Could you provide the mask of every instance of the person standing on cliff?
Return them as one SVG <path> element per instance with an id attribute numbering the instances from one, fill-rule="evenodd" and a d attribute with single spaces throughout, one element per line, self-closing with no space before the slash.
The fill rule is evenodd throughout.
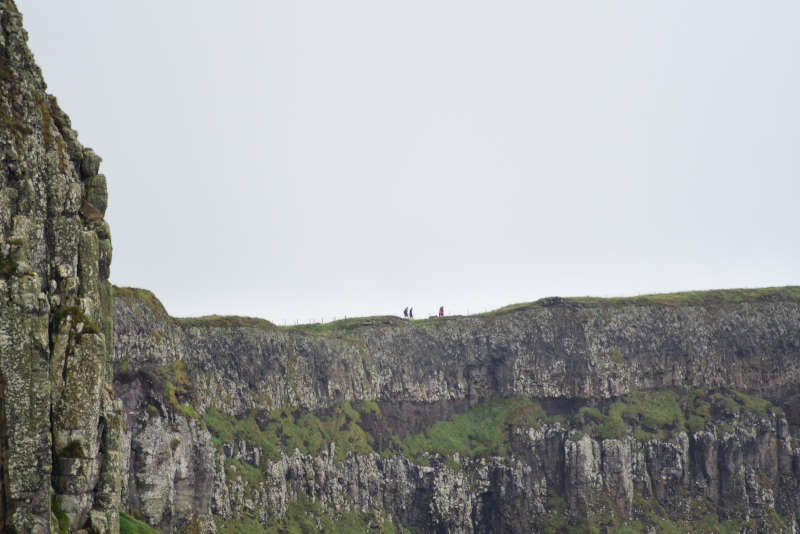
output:
<path id="1" fill-rule="evenodd" d="M 439 311 L 439 317 L 443 317 L 443 306 L 440 306 Z"/>
<path id="2" fill-rule="evenodd" d="M 413 307 L 409 308 L 409 318 L 412 319 L 413 319 Z"/>
<path id="3" fill-rule="evenodd" d="M 403 312 L 405 318 L 408 318 L 408 307 L 406 307 Z"/>

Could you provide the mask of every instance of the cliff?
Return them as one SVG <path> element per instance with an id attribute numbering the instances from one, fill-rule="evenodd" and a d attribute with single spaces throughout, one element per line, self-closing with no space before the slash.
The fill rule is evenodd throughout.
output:
<path id="1" fill-rule="evenodd" d="M 108 197 L 98 155 L 80 144 L 69 120 L 50 95 L 28 49 L 20 15 L 12 0 L 0 0 L 0 465 L 0 530 L 10 533 L 92 534 L 150 532 L 145 522 L 165 533 L 328 533 L 717 532 L 796 532 L 800 501 L 800 450 L 798 444 L 800 361 L 800 287 L 719 291 L 613 299 L 547 299 L 470 317 L 450 317 L 411 322 L 388 316 L 288 328 L 245 317 L 171 318 L 151 292 L 110 286 L 111 239 L 104 215 Z"/>
<path id="2" fill-rule="evenodd" d="M 478 316 L 413 321 L 383 316 L 285 329 L 261 320 L 231 317 L 171 319 L 151 292 L 131 289 L 115 289 L 115 388 L 125 404 L 124 463 L 132 474 L 123 484 L 123 499 L 143 518 L 167 532 L 195 524 L 231 533 L 249 521 L 277 530 L 308 516 L 319 523 L 351 520 L 354 513 L 363 529 L 409 529 L 414 532 L 507 532 L 635 529 L 656 531 L 718 529 L 753 532 L 793 531 L 798 508 L 798 453 L 791 425 L 797 422 L 796 398 L 800 349 L 800 287 L 665 295 L 624 299 L 547 299 Z"/>
<path id="3" fill-rule="evenodd" d="M 0 513 L 3 532 L 42 533 L 86 526 L 96 532 L 118 532 L 120 407 L 111 388 L 112 317 L 111 290 L 108 280 L 111 251 L 109 228 L 103 217 L 106 205 L 105 176 L 98 174 L 100 158 L 80 145 L 68 119 L 50 95 L 28 49 L 20 15 L 11 0 L 1 0 L 0 9 L 0 263 Z"/>

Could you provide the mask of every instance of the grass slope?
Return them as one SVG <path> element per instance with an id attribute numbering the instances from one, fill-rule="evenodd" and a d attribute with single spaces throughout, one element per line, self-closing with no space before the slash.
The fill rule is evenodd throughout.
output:
<path id="1" fill-rule="evenodd" d="M 124 512 L 120 512 L 119 516 L 120 524 L 120 534 L 160 534 L 160 533 L 145 523 L 134 518 Z"/>

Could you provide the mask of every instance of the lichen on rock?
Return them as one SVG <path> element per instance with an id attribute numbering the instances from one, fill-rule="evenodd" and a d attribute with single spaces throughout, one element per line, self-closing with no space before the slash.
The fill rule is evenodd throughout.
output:
<path id="1" fill-rule="evenodd" d="M 361 319 L 345 325 L 284 328 L 248 318 L 172 319 L 150 291 L 115 287 L 115 386 L 126 407 L 127 468 L 136 473 L 123 487 L 123 501 L 142 511 L 144 518 L 165 531 L 178 532 L 198 516 L 216 518 L 217 530 L 257 524 L 264 528 L 285 520 L 294 501 L 310 497 L 331 518 L 354 511 L 390 517 L 393 525 L 416 532 L 469 533 L 670 528 L 676 531 L 728 528 L 738 532 L 787 531 L 800 505 L 793 465 L 800 452 L 790 433 L 791 395 L 797 384 L 796 352 L 800 344 L 800 295 L 795 287 L 705 296 L 706 301 L 663 302 L 546 301 L 482 316 L 409 323 L 388 318 Z M 171 485 L 169 479 L 186 477 L 179 465 L 196 465 L 191 484 Z M 761 372 L 741 373 L 757 353 Z M 776 373 L 771 388 L 764 388 L 760 373 Z M 690 369 L 715 370 L 694 376 Z"/>
<path id="2" fill-rule="evenodd" d="M 0 5 L 0 189 L 0 373 L 0 443 L 3 477 L 0 507 L 0 525 L 7 531 L 39 533 L 58 531 L 66 520 L 68 528 L 113 533 L 118 531 L 120 405 L 114 401 L 109 363 L 113 339 L 108 270 L 110 247 L 108 225 L 96 219 L 91 221 L 80 213 L 81 203 L 93 201 L 105 208 L 105 179 L 97 176 L 99 158 L 79 145 L 76 133 L 53 97 L 45 93 L 45 84 L 28 48 L 20 14 L 12 0 L 1 0 Z"/>

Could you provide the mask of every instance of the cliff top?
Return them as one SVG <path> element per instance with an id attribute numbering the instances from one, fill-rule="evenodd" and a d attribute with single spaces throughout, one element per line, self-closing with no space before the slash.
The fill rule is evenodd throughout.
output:
<path id="1" fill-rule="evenodd" d="M 180 325 L 190 327 L 246 327 L 262 329 L 281 329 L 312 333 L 344 332 L 368 326 L 406 326 L 467 317 L 494 317 L 536 308 L 555 306 L 582 307 L 661 306 L 672 307 L 712 307 L 751 302 L 800 302 L 800 286 L 791 286 L 743 289 L 706 290 L 644 295 L 629 297 L 547 297 L 531 302 L 512 304 L 492 311 L 468 316 L 454 315 L 409 321 L 396 316 L 378 316 L 350 318 L 324 323 L 314 323 L 292 326 L 279 326 L 265 319 L 249 317 L 212 315 L 197 317 L 174 318 L 170 316 L 160 301 L 151 291 L 137 288 L 114 286 L 114 297 L 141 301 L 158 316 L 172 319 Z"/>

